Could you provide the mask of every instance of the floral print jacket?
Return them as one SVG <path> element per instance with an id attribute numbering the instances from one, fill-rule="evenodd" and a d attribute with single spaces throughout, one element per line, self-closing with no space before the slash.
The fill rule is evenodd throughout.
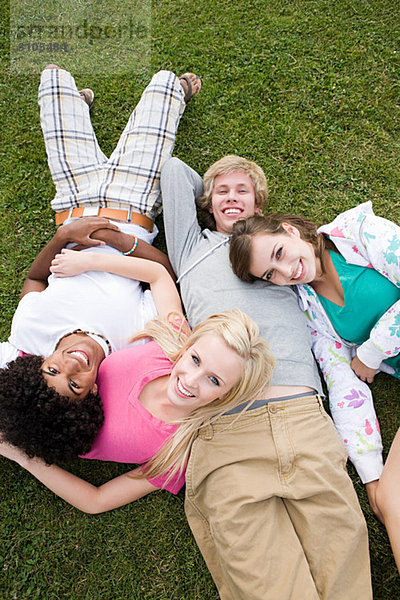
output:
<path id="1" fill-rule="evenodd" d="M 329 391 L 330 409 L 337 428 L 346 446 L 350 458 L 364 483 L 378 479 L 383 469 L 381 436 L 369 386 L 358 378 L 349 365 L 355 354 L 367 365 L 400 377 L 400 373 L 380 361 L 400 353 L 400 300 L 382 315 L 373 328 L 369 339 L 359 346 L 343 340 L 335 331 L 317 295 L 309 285 L 294 286 L 299 298 L 299 304 L 308 317 L 313 341 L 313 351 L 322 371 Z M 332 223 L 319 227 L 319 232 L 329 235 L 339 251 L 349 263 L 375 269 L 400 288 L 400 227 L 389 221 L 374 215 L 371 202 L 367 202 L 340 214 Z"/>

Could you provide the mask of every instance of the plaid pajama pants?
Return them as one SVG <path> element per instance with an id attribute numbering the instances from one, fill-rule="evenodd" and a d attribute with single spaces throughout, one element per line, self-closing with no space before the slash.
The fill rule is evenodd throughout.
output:
<path id="1" fill-rule="evenodd" d="M 154 219 L 161 209 L 161 201 L 159 181 L 161 165 L 171 156 L 180 119 L 185 107 L 184 94 L 177 77 L 170 71 L 161 71 L 154 75 L 133 112 L 109 160 L 100 149 L 90 119 L 89 108 L 80 96 L 73 77 L 67 71 L 60 69 L 44 69 L 39 88 L 39 101 L 42 127 L 50 171 L 56 188 L 56 195 L 51 204 L 55 212 L 61 212 L 77 206 L 109 207 L 126 209 L 130 207 L 135 211 Z"/>

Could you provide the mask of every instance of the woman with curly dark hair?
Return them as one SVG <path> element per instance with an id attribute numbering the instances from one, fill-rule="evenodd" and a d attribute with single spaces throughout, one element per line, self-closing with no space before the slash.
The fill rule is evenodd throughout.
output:
<path id="1" fill-rule="evenodd" d="M 176 494 L 183 485 L 186 466 L 192 445 L 199 431 L 210 426 L 227 411 L 234 410 L 240 405 L 239 412 L 245 410 L 258 396 L 271 377 L 275 361 L 266 341 L 261 338 L 257 325 L 246 315 L 237 309 L 213 315 L 201 323 L 191 332 L 180 309 L 176 307 L 179 298 L 176 291 L 160 288 L 166 313 L 165 318 L 149 322 L 144 331 L 136 336 L 135 341 L 151 338 L 150 342 L 140 346 L 135 345 L 114 353 L 103 361 L 99 371 L 98 383 L 104 406 L 105 422 L 94 442 L 92 450 L 84 458 L 130 463 L 140 463 L 140 467 L 99 487 L 94 486 L 55 465 L 48 467 L 36 458 L 30 458 L 14 446 L 0 442 L 0 454 L 17 462 L 62 498 L 83 511 L 91 513 L 103 512 L 135 500 L 161 487 Z M 76 268 L 93 269 L 100 266 L 97 254 L 66 252 L 56 258 L 53 269 L 61 276 L 76 273 Z M 102 268 L 111 268 L 107 257 L 103 258 Z M 113 257 L 113 263 L 127 262 L 121 257 Z"/>
<path id="2" fill-rule="evenodd" d="M 82 402 L 72 402 L 68 397 L 59 395 L 54 389 L 48 386 L 41 373 L 43 358 L 36 356 L 23 356 L 10 363 L 9 368 L 0 370 L 0 431 L 3 440 L 21 449 L 30 457 L 39 457 L 48 464 L 71 459 L 90 450 L 94 439 L 104 420 L 102 403 L 99 395 L 90 392 Z"/>
<path id="3" fill-rule="evenodd" d="M 29 355 L 19 357 L 0 370 L 0 434 L 4 440 L 24 450 L 28 456 L 41 458 L 49 464 L 57 460 L 66 460 L 89 451 L 92 443 L 102 423 L 102 409 L 96 381 L 100 364 L 111 352 L 110 343 L 98 333 L 74 330 L 60 338 L 53 353 L 48 357 Z M 78 252 L 65 249 L 55 257 L 50 269 L 56 281 L 61 282 L 77 278 L 88 270 L 93 277 L 97 273 L 117 275 L 121 278 L 140 280 L 149 283 L 156 311 L 161 318 L 171 311 L 181 311 L 181 304 L 174 282 L 163 265 L 146 259 L 89 252 Z M 46 322 L 42 322 L 42 328 L 46 332 Z"/>
<path id="4" fill-rule="evenodd" d="M 142 335 L 151 336 L 152 341 L 144 345 L 131 347 L 114 353 L 102 363 L 99 374 L 99 386 L 104 401 L 105 421 L 91 451 L 84 458 L 141 464 L 138 468 L 96 487 L 56 465 L 47 466 L 36 458 L 30 458 L 18 448 L 0 442 L 0 454 L 20 464 L 55 493 L 74 506 L 87 513 L 99 513 L 127 504 L 161 487 L 176 495 L 184 483 L 187 460 L 198 432 L 206 430 L 220 418 L 223 426 L 225 413 L 240 406 L 239 412 L 244 412 L 261 391 L 272 374 L 275 361 L 266 341 L 261 338 L 256 324 L 246 315 L 237 309 L 210 316 L 190 332 L 182 314 L 172 315 L 167 319 L 150 322 Z"/>

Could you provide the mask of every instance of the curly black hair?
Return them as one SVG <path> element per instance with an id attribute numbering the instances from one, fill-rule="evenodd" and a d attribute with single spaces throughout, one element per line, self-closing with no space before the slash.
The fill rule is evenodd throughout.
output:
<path id="1" fill-rule="evenodd" d="M 2 439 L 21 449 L 30 457 L 39 457 L 49 464 L 59 461 L 66 461 L 89 451 L 96 435 L 105 420 L 100 396 L 90 393 L 83 399 L 75 402 L 68 398 L 57 393 L 55 389 L 49 387 L 41 372 L 43 357 L 30 355 L 18 358 L 8 364 L 7 368 L 0 369 L 0 430 Z"/>

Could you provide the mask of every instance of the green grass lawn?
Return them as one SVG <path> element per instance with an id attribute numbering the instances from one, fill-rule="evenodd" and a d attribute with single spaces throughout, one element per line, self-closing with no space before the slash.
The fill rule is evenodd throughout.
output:
<path id="1" fill-rule="evenodd" d="M 80 87 L 93 87 L 97 96 L 92 118 L 102 149 L 110 154 L 150 74 L 163 67 L 179 73 L 192 69 L 203 77 L 203 92 L 189 106 L 180 127 L 174 153 L 202 173 L 214 161 L 228 153 L 242 154 L 262 165 L 270 185 L 270 210 L 302 213 L 321 223 L 332 219 L 338 212 L 372 199 L 376 213 L 399 223 L 400 211 L 399 129 L 400 105 L 400 30 L 399 7 L 395 0 L 244 0 L 240 2 L 195 0 L 157 0 L 151 7 L 149 35 L 146 48 L 138 53 L 132 41 L 131 54 L 127 40 L 105 50 L 121 54 L 111 67 L 97 59 L 95 43 L 91 54 L 82 41 L 82 60 L 78 60 L 79 43 L 73 56 L 63 53 L 55 54 L 52 61 L 72 70 Z M 191 535 L 183 514 L 183 492 L 177 497 L 161 491 L 126 507 L 101 516 L 84 516 L 55 497 L 21 469 L 0 458 L 1 481 L 0 512 L 0 598 L 7 600 L 101 599 L 106 600 L 215 600 L 217 593 Z M 12 69 L 9 55 L 8 2 L 0 0 L 2 22 L 0 29 L 1 96 L 0 215 L 1 339 L 6 339 L 26 270 L 33 258 L 55 231 L 49 203 L 54 193 L 42 141 L 36 97 L 40 66 L 36 73 L 30 64 Z M 400 597 L 400 583 L 384 528 L 372 517 L 360 479 L 349 466 L 369 527 L 375 600 L 393 600 Z M 386 452 L 400 422 L 399 382 L 381 374 L 372 385 Z M 80 461 L 72 465 L 71 470 L 97 484 L 125 471 L 126 466 Z M 112 10 L 103 15 L 98 1 L 84 4 L 85 15 L 94 23 L 111 18 Z M 125 11 L 134 13 L 135 5 L 130 1 L 123 3 Z M 41 1 L 33 18 L 40 16 Z M 108 8 L 121 6 L 109 0 Z"/>

